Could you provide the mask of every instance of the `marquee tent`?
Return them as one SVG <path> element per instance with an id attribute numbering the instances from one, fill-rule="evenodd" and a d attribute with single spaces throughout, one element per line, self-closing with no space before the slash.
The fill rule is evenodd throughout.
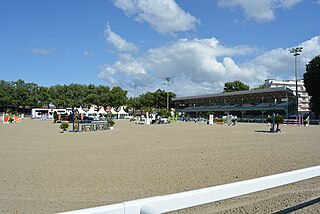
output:
<path id="1" fill-rule="evenodd" d="M 123 117 L 128 115 L 128 113 L 124 110 L 124 106 L 121 106 L 119 111 L 118 112 L 118 119 L 123 118 L 125 118 Z"/>
<path id="2" fill-rule="evenodd" d="M 98 112 L 98 115 L 103 114 L 101 115 L 106 115 L 107 113 L 104 108 L 105 107 L 101 107 Z"/>
<path id="3" fill-rule="evenodd" d="M 112 107 L 110 111 L 111 111 L 112 115 L 117 115 L 118 113 L 119 112 L 115 111 L 116 110 Z"/>
<path id="4" fill-rule="evenodd" d="M 81 113 L 85 114 L 86 113 L 81 106 L 79 108 L 75 108 L 78 110 L 79 114 L 83 114 Z"/>
<path id="5" fill-rule="evenodd" d="M 97 116 L 97 111 L 93 108 L 95 107 L 91 106 L 87 113 L 87 116 Z"/>

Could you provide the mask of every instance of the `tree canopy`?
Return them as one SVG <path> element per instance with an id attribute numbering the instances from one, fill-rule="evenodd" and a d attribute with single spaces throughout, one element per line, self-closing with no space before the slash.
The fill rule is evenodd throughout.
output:
<path id="1" fill-rule="evenodd" d="M 254 90 L 265 89 L 270 88 L 270 86 L 266 85 L 258 85 L 260 86 L 252 89 Z"/>
<path id="2" fill-rule="evenodd" d="M 128 106 L 134 109 L 141 110 L 146 110 L 150 111 L 150 109 L 156 109 L 158 110 L 165 109 L 167 105 L 167 92 L 163 90 L 159 89 L 157 91 L 153 92 L 148 92 L 145 94 L 140 95 L 139 97 L 131 98 L 130 98 L 128 102 Z M 169 106 L 173 106 L 172 98 L 176 98 L 176 94 L 172 93 L 173 92 L 168 92 L 169 98 Z"/>
<path id="3" fill-rule="evenodd" d="M 313 59 L 306 65 L 306 74 L 305 72 L 303 76 L 304 78 L 304 85 L 306 89 L 306 90 L 311 98 L 310 103 L 311 111 L 313 111 L 316 115 L 320 115 L 320 80 L 320 54 Z"/>
<path id="4" fill-rule="evenodd" d="M 57 107 L 71 107 L 88 106 L 92 104 L 104 106 L 109 106 L 118 107 L 127 103 L 127 92 L 119 87 L 115 87 L 111 89 L 107 86 L 100 85 L 96 86 L 92 84 L 86 85 L 79 84 L 61 85 L 56 85 L 49 87 L 40 86 L 35 83 L 26 83 L 20 79 L 16 81 L 8 81 L 0 80 L 0 107 L 19 107 L 17 106 L 26 107 L 24 106 L 36 107 L 49 106 L 49 104 L 53 104 Z"/>
<path id="5" fill-rule="evenodd" d="M 137 97 L 128 99 L 127 96 L 127 92 L 118 86 L 114 87 L 111 89 L 107 86 L 100 85 L 96 86 L 92 84 L 86 85 L 80 84 L 60 85 L 56 85 L 49 87 L 40 86 L 35 83 L 26 83 L 20 79 L 16 81 L 10 81 L 0 80 L 0 108 L 6 107 L 10 107 L 12 108 L 21 106 L 22 107 L 28 106 L 32 108 L 46 106 L 53 104 L 57 107 L 78 107 L 80 106 L 87 107 L 93 104 L 100 106 L 108 106 L 117 108 L 124 105 L 134 109 L 141 110 L 148 108 L 151 109 L 158 109 L 158 110 L 166 108 L 167 96 L 167 92 L 169 95 L 169 103 L 171 107 L 173 105 L 172 98 L 176 97 L 175 93 L 163 91 L 159 89 L 154 92 L 148 92 Z"/>
<path id="6" fill-rule="evenodd" d="M 240 91 L 249 90 L 249 86 L 245 84 L 238 80 L 231 82 L 226 82 L 224 86 L 224 91 L 222 92 L 229 92 Z"/>

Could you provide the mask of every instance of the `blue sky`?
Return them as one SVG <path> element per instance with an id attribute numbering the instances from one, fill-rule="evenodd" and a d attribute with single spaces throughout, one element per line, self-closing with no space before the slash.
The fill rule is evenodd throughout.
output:
<path id="1" fill-rule="evenodd" d="M 289 48 L 301 45 L 305 48 L 299 58 L 299 77 L 302 78 L 306 63 L 320 53 L 320 1 L 314 0 L 195 0 L 84 0 L 27 0 L 1 0 L 0 5 L 0 65 L 1 79 L 10 80 L 23 79 L 27 82 L 33 82 L 45 86 L 74 83 L 107 85 L 111 87 L 118 85 L 128 91 L 128 96 L 135 96 L 148 91 L 153 91 L 159 88 L 172 91 L 180 96 L 221 92 L 226 81 L 240 80 L 252 88 L 262 84 L 266 78 L 287 79 L 294 79 L 294 57 L 288 52 Z M 170 83 L 165 82 L 166 77 L 170 77 Z"/>

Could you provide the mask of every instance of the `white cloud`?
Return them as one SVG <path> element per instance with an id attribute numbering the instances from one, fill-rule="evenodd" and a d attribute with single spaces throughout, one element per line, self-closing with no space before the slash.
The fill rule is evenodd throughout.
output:
<path id="1" fill-rule="evenodd" d="M 235 57 L 241 55 L 249 56 L 251 54 L 256 54 L 256 49 L 247 46 L 229 47 L 222 46 L 216 38 L 209 39 L 179 40 L 174 43 L 158 48 L 150 49 L 140 57 L 134 57 L 128 54 L 122 56 L 113 64 L 103 66 L 99 74 L 100 78 L 105 80 L 112 86 L 118 85 L 129 91 L 129 96 L 135 96 L 148 91 L 154 91 L 159 88 L 175 92 L 179 96 L 203 94 L 222 92 L 224 83 L 228 81 L 240 80 L 251 87 L 256 87 L 264 83 L 264 80 L 269 78 L 288 79 L 294 79 L 294 57 L 289 53 L 288 48 L 281 48 L 272 50 L 259 55 L 251 60 L 244 63 L 237 63 Z M 304 47 L 303 51 L 299 59 L 299 76 L 301 79 L 307 63 L 319 53 L 320 43 L 320 35 L 300 44 Z M 168 89 L 165 81 L 165 77 L 170 77 L 170 84 Z M 133 85 L 138 85 L 139 91 L 133 89 Z"/>
<path id="2" fill-rule="evenodd" d="M 114 0 L 114 6 L 124 11 L 125 14 L 129 16 L 134 16 L 136 21 L 149 23 L 156 31 L 162 34 L 170 34 L 176 32 L 187 31 L 195 28 L 197 23 L 200 22 L 196 18 L 182 10 L 177 4 L 174 0 Z"/>
<path id="3" fill-rule="evenodd" d="M 84 51 L 84 53 L 83 53 L 86 58 L 90 58 L 94 56 L 93 55 L 90 51 Z"/>
<path id="4" fill-rule="evenodd" d="M 302 1 L 303 0 L 274 0 L 274 4 L 279 7 L 288 8 L 290 8 L 295 5 Z"/>
<path id="5" fill-rule="evenodd" d="M 52 49 L 38 48 L 34 48 L 30 51 L 34 54 L 43 55 L 49 55 L 54 53 L 55 51 L 55 50 L 51 48 Z"/>
<path id="6" fill-rule="evenodd" d="M 245 15 L 248 19 L 253 19 L 259 22 L 270 21 L 274 19 L 275 17 L 274 10 L 278 8 L 289 8 L 302 1 L 303 0 L 248 0 L 219 0 L 218 3 L 221 7 L 240 7 L 243 11 Z"/>
<path id="7" fill-rule="evenodd" d="M 281 48 L 272 50 L 265 53 L 257 57 L 253 60 L 245 64 L 245 67 L 250 68 L 255 68 L 257 73 L 261 71 L 268 74 L 268 78 L 285 79 L 295 79 L 294 66 L 294 56 L 289 52 L 289 48 Z M 298 63 L 298 78 L 303 78 L 303 74 L 305 71 L 305 65 L 312 59 L 317 55 L 319 55 L 320 43 L 320 36 L 316 36 L 300 44 L 297 44 L 297 46 L 302 46 L 303 50 L 300 56 L 297 57 Z"/>
<path id="8" fill-rule="evenodd" d="M 116 50 L 122 52 L 135 52 L 139 49 L 132 43 L 128 42 L 120 36 L 112 31 L 110 26 L 108 24 L 106 29 L 104 33 L 105 33 L 106 39 L 109 43 L 113 45 Z"/>
<path id="9" fill-rule="evenodd" d="M 152 83 L 152 77 L 147 73 L 146 66 L 143 64 L 144 62 L 140 60 L 133 58 L 131 55 L 127 54 L 125 55 L 121 55 L 119 60 L 112 65 L 103 65 L 101 71 L 98 76 L 108 82 L 111 86 L 115 86 L 119 85 L 125 88 L 129 85 L 133 83 L 144 87 Z"/>
<path id="10" fill-rule="evenodd" d="M 243 70 L 237 66 L 235 62 L 231 59 L 231 56 L 250 54 L 256 49 L 245 46 L 240 46 L 231 48 L 222 46 L 214 37 L 210 39 L 180 40 L 170 45 L 154 49 L 150 49 L 141 57 L 135 58 L 130 55 L 122 55 L 118 61 L 111 65 L 104 65 L 98 76 L 106 81 L 111 85 L 119 85 L 126 88 L 130 85 L 135 85 L 152 90 L 165 87 L 164 83 L 165 77 L 170 77 L 172 81 L 175 93 L 180 94 L 193 94 L 219 92 L 224 82 L 235 79 L 257 81 L 255 75 L 252 75 L 253 70 Z M 221 62 L 217 60 L 218 56 L 224 58 Z"/>

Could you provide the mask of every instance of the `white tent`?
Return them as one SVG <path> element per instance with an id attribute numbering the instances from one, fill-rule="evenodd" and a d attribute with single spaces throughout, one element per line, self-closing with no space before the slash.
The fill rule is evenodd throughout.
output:
<path id="1" fill-rule="evenodd" d="M 86 113 L 81 106 L 78 108 L 77 109 L 80 115 L 81 114 L 83 113 L 84 115 Z"/>
<path id="2" fill-rule="evenodd" d="M 128 115 L 128 113 L 124 110 L 124 106 L 121 106 L 119 111 L 118 112 L 118 119 L 123 118 L 125 118 L 123 117 Z"/>
<path id="3" fill-rule="evenodd" d="M 111 111 L 112 115 L 117 115 L 118 114 L 116 110 L 115 112 L 115 109 L 112 107 L 110 111 Z"/>
<path id="4" fill-rule="evenodd" d="M 93 108 L 95 107 L 91 106 L 87 113 L 87 116 L 97 116 L 97 111 Z"/>
<path id="5" fill-rule="evenodd" d="M 101 107 L 98 112 L 98 116 L 99 114 L 106 115 L 107 113 L 104 108 L 105 107 Z"/>

